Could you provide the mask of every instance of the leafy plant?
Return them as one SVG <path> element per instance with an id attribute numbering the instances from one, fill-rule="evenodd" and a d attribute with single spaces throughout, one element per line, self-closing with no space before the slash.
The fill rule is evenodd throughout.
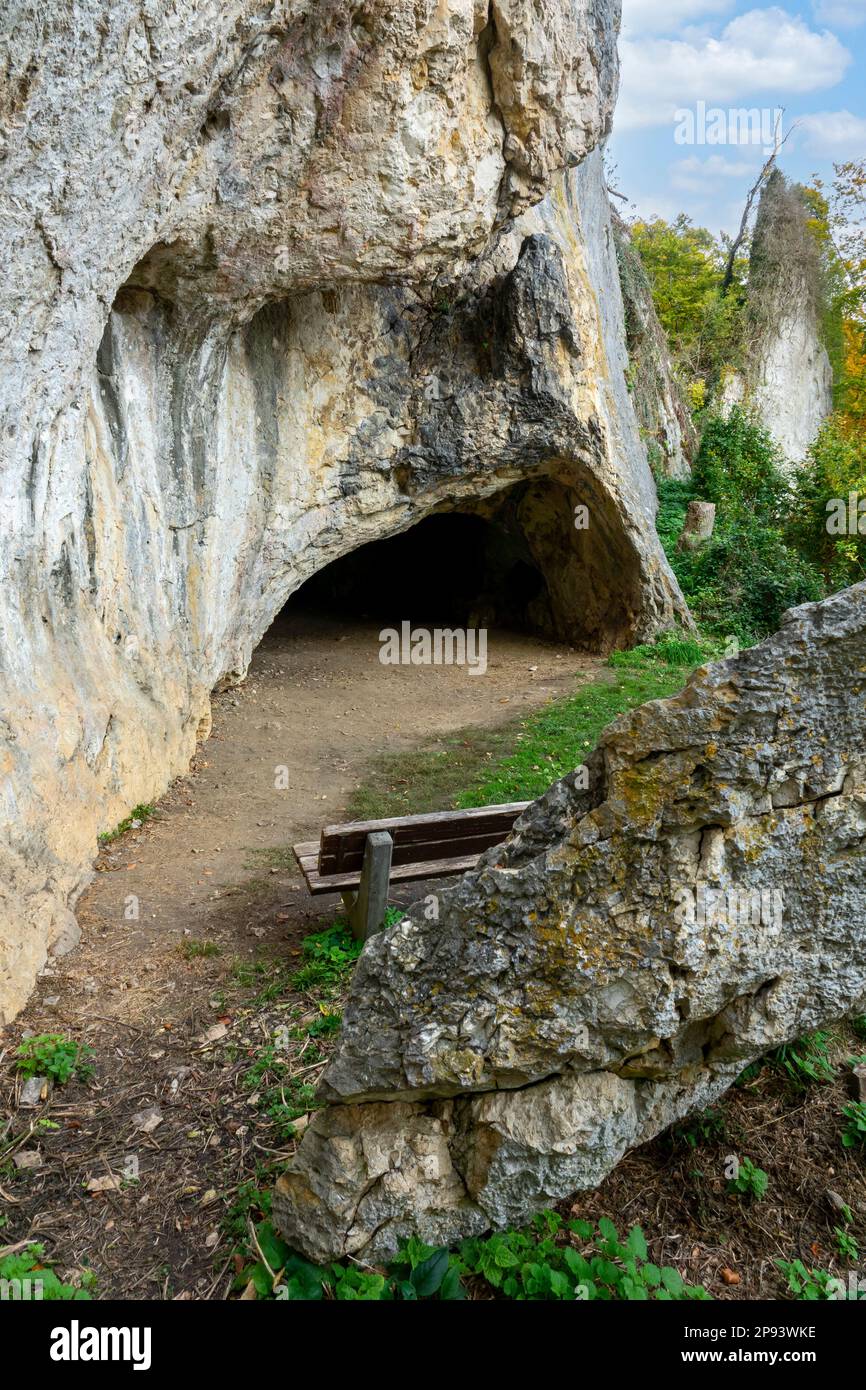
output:
<path id="1" fill-rule="evenodd" d="M 866 1102 L 856 1101 L 843 1107 L 842 1114 L 848 1121 L 842 1135 L 842 1143 L 845 1148 L 852 1148 L 866 1145 Z"/>
<path id="2" fill-rule="evenodd" d="M 676 1269 L 651 1263 L 642 1230 L 635 1226 L 621 1242 L 614 1224 L 605 1218 L 597 1226 L 581 1221 L 565 1221 L 555 1212 L 538 1213 L 528 1231 L 510 1231 L 464 1242 L 457 1253 L 424 1244 L 413 1236 L 382 1271 L 338 1262 L 320 1269 L 291 1252 L 267 1220 L 256 1226 L 256 1259 L 239 1274 L 234 1284 L 237 1291 L 252 1284 L 257 1296 L 288 1301 L 317 1300 L 325 1296 L 341 1300 L 389 1301 L 456 1300 L 465 1298 L 465 1281 L 475 1278 L 504 1298 L 522 1301 L 707 1300 L 711 1296 L 701 1287 L 687 1285 Z"/>
<path id="3" fill-rule="evenodd" d="M 834 1081 L 835 1070 L 829 1054 L 829 1048 L 833 1036 L 826 1032 L 818 1031 L 789 1044 L 784 1044 L 767 1056 L 767 1063 L 775 1070 L 783 1074 L 796 1090 L 805 1090 L 812 1084 Z"/>
<path id="4" fill-rule="evenodd" d="M 335 1263 L 325 1267 L 317 1267 L 290 1250 L 274 1229 L 270 1220 L 264 1220 L 255 1227 L 255 1252 L 258 1258 L 242 1270 L 235 1280 L 235 1289 L 247 1288 L 251 1283 L 258 1298 L 286 1301 L 318 1301 L 327 1296 L 339 1301 L 456 1300 L 465 1297 L 461 1282 L 459 1261 L 445 1249 L 426 1246 L 415 1238 L 411 1239 L 385 1271 L 349 1264 Z"/>
<path id="5" fill-rule="evenodd" d="M 463 1243 L 459 1254 L 467 1273 L 478 1274 L 506 1297 L 517 1300 L 644 1301 L 649 1300 L 674 1301 L 710 1298 L 702 1287 L 687 1286 L 676 1268 L 659 1267 L 650 1261 L 643 1231 L 635 1225 L 622 1241 L 612 1221 L 602 1217 L 596 1229 L 589 1221 L 572 1220 L 565 1223 L 555 1212 L 538 1213 L 529 1232 L 510 1231 Z M 577 1244 L 561 1244 L 556 1237 L 567 1232 L 576 1239 Z"/>
<path id="6" fill-rule="evenodd" d="M 859 1246 L 856 1238 L 843 1228 L 834 1227 L 834 1234 L 836 1238 L 838 1253 L 844 1258 L 854 1262 L 859 1261 Z"/>
<path id="7" fill-rule="evenodd" d="M 261 1050 L 255 1062 L 243 1076 L 244 1088 L 258 1093 L 258 1104 L 275 1126 L 281 1138 L 290 1140 L 294 1135 L 293 1121 L 322 1104 L 317 1099 L 315 1086 L 292 1075 L 289 1060 L 278 1054 L 275 1047 L 269 1046 Z M 311 1061 L 318 1060 L 318 1054 L 311 1056 L 309 1049 L 306 1055 Z"/>
<path id="8" fill-rule="evenodd" d="M 302 946 L 305 963 L 292 977 L 291 984 L 294 989 L 301 991 L 326 988 L 334 988 L 340 984 L 353 967 L 364 944 L 354 938 L 348 926 L 339 921 L 322 932 L 309 935 L 304 940 Z"/>
<path id="9" fill-rule="evenodd" d="M 744 1157 L 738 1164 L 737 1176 L 728 1181 L 728 1191 L 744 1196 L 748 1196 L 755 1200 L 762 1200 L 768 1190 L 769 1182 L 768 1174 L 760 1168 L 749 1157 Z"/>
<path id="10" fill-rule="evenodd" d="M 58 1085 L 63 1085 L 74 1075 L 80 1080 L 87 1080 L 94 1072 L 89 1060 L 95 1055 L 89 1046 L 67 1038 L 60 1034 L 41 1034 L 24 1040 L 17 1050 L 17 1068 L 26 1079 L 36 1076 L 47 1076 Z"/>
<path id="11" fill-rule="evenodd" d="M 798 1258 L 789 1262 L 779 1259 L 775 1262 L 786 1277 L 789 1289 L 798 1301 L 826 1301 L 835 1298 L 833 1277 L 826 1271 L 807 1268 L 802 1260 Z"/>
<path id="12" fill-rule="evenodd" d="M 27 1291 L 31 1299 L 45 1301 L 91 1301 L 89 1290 L 95 1282 L 95 1277 L 91 1271 L 84 1273 L 81 1288 L 61 1281 L 45 1258 L 45 1250 L 42 1245 L 34 1243 L 29 1245 L 22 1251 L 0 1258 L 0 1286 L 17 1288 L 22 1295 Z"/>
<path id="13" fill-rule="evenodd" d="M 684 1144 L 690 1148 L 694 1149 L 701 1145 L 717 1143 L 726 1137 L 726 1122 L 724 1113 L 719 1108 L 709 1107 L 703 1111 L 673 1126 L 670 1132 L 671 1140 L 676 1144 Z"/>
<path id="14" fill-rule="evenodd" d="M 101 845 L 111 843 L 119 838 L 131 828 L 137 828 L 153 815 L 155 810 L 155 805 L 150 803 L 142 803 L 135 806 L 127 817 L 122 820 L 112 831 L 100 833 L 97 838 Z"/>

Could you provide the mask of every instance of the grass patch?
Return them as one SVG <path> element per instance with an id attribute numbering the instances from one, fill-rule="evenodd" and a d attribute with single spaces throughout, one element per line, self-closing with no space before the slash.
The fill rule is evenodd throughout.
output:
<path id="1" fill-rule="evenodd" d="M 262 848 L 248 849 L 247 853 L 249 857 L 245 863 L 244 867 L 251 870 L 264 868 L 279 870 L 290 873 L 297 873 L 297 864 L 291 847 L 285 846 L 275 846 Z"/>
<path id="2" fill-rule="evenodd" d="M 369 819 L 532 799 L 543 793 L 551 783 L 582 764 L 605 727 L 619 715 L 647 701 L 670 695 L 682 687 L 688 670 L 707 656 L 707 649 L 690 637 L 667 635 L 655 643 L 611 656 L 604 679 L 579 686 L 572 696 L 551 703 L 528 716 L 492 730 L 467 729 L 408 752 L 385 755 L 370 764 L 364 783 L 355 791 L 348 808 L 349 818 Z"/>
<path id="3" fill-rule="evenodd" d="M 205 941 L 190 939 L 182 942 L 178 947 L 178 951 L 183 958 L 188 961 L 199 958 L 208 958 L 220 955 L 220 947 L 212 941 Z"/>

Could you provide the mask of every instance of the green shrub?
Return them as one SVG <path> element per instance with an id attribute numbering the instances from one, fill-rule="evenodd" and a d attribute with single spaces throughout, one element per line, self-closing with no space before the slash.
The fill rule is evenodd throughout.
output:
<path id="1" fill-rule="evenodd" d="M 825 591 L 822 577 L 815 565 L 788 542 L 793 508 L 793 493 L 780 468 L 780 456 L 765 429 L 736 407 L 727 419 L 712 417 L 707 421 L 691 483 L 667 481 L 659 485 L 658 533 L 690 608 L 705 632 L 719 639 L 734 638 L 742 645 L 750 645 L 777 628 L 782 614 L 789 607 L 821 598 Z M 705 545 L 691 552 L 677 549 L 688 503 L 693 497 L 714 502 L 717 508 L 714 535 Z"/>
<path id="2" fill-rule="evenodd" d="M 514 1300 L 645 1301 L 707 1300 L 709 1296 L 701 1286 L 687 1286 L 678 1271 L 671 1267 L 659 1267 L 649 1261 L 646 1240 L 640 1227 L 635 1226 L 622 1241 L 612 1221 L 603 1217 L 596 1228 L 589 1222 L 574 1220 L 564 1223 L 556 1213 L 547 1212 L 536 1215 L 531 1232 L 500 1232 L 485 1239 L 467 1241 L 461 1246 L 460 1257 L 468 1273 L 478 1274 L 506 1297 Z M 577 1240 L 577 1244 L 559 1244 L 556 1238 L 562 1227 Z"/>
<path id="3" fill-rule="evenodd" d="M 343 922 L 339 921 L 324 931 L 309 935 L 304 939 L 302 948 L 305 962 L 291 979 L 291 988 L 303 991 L 324 987 L 337 987 L 352 969 L 362 950 L 363 943 L 354 938 L 349 927 Z M 391 925 L 386 914 L 386 924 Z"/>
<path id="4" fill-rule="evenodd" d="M 692 475 L 692 485 L 696 496 L 717 504 L 726 524 L 747 521 L 757 515 L 765 525 L 779 525 L 787 522 L 791 491 L 782 470 L 782 456 L 767 431 L 739 407 L 734 407 L 727 417 L 713 416 L 706 421 Z"/>
<path id="5" fill-rule="evenodd" d="M 655 1266 L 649 1259 L 644 1233 L 636 1225 L 622 1241 L 613 1223 L 604 1217 L 597 1228 L 587 1221 L 565 1221 L 555 1212 L 538 1213 L 527 1231 L 509 1231 L 463 1242 L 458 1253 L 426 1245 L 413 1236 L 384 1271 L 337 1263 L 319 1269 L 292 1252 L 276 1234 L 269 1220 L 256 1227 L 256 1260 L 239 1274 L 234 1285 L 238 1291 L 252 1283 L 258 1297 L 285 1301 L 318 1300 L 325 1296 L 351 1301 L 438 1300 L 452 1301 L 464 1298 L 466 1279 L 477 1279 L 506 1299 L 521 1301 L 671 1301 L 708 1300 L 711 1296 L 700 1286 L 688 1286 L 675 1268 Z"/>
<path id="6" fill-rule="evenodd" d="M 832 522 L 836 503 L 842 502 L 847 513 L 850 494 L 855 494 L 855 510 L 861 498 L 866 500 L 866 438 L 861 434 L 845 430 L 839 416 L 831 416 L 822 428 L 796 480 L 789 531 L 793 541 L 804 555 L 818 568 L 831 588 L 835 590 L 866 579 L 866 514 L 859 518 L 856 534 L 835 534 L 827 525 Z"/>

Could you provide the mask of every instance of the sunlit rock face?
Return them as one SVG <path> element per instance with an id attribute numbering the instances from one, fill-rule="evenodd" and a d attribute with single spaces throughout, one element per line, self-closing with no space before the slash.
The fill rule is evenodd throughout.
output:
<path id="1" fill-rule="evenodd" d="M 289 1239 L 317 1259 L 347 1253 L 388 1255 L 411 1229 L 435 1240 L 526 1220 L 533 1211 L 601 1180 L 627 1149 L 716 1098 L 753 1057 L 866 1006 L 866 763 L 862 734 L 866 709 L 866 584 L 790 612 L 778 634 L 740 656 L 697 670 L 681 693 L 625 714 L 604 732 L 582 778 L 571 773 L 525 812 L 504 844 L 485 853 L 477 868 L 368 942 L 355 971 L 336 1053 L 320 1086 L 328 1107 L 315 1116 L 275 1196 L 274 1215 Z"/>
<path id="2" fill-rule="evenodd" d="M 755 414 L 779 449 L 782 469 L 793 475 L 803 463 L 833 405 L 833 373 L 823 335 L 822 306 L 825 279 L 818 245 L 809 224 L 809 210 L 797 185 L 789 184 L 779 169 L 774 169 L 762 191 L 750 252 L 746 328 L 747 340 L 742 346 L 738 365 L 725 368 L 716 389 L 716 405 L 725 416 L 736 406 Z"/>
<path id="3" fill-rule="evenodd" d="M 0 835 L 0 1022 L 22 1005 L 49 950 L 75 941 L 74 902 L 88 880 L 97 834 L 164 790 L 209 726 L 209 693 L 220 679 L 241 679 L 255 645 L 290 593 L 317 569 L 364 542 L 403 530 L 436 509 L 487 505 L 518 484 L 517 522 L 547 583 L 551 627 L 566 639 L 600 651 L 649 635 L 686 613 L 653 531 L 654 493 L 625 383 L 621 315 L 598 152 L 609 126 L 616 85 L 616 5 L 597 0 L 380 0 L 355 5 L 289 0 L 265 8 L 236 0 L 87 0 L 73 7 L 51 1 L 7 19 L 0 118 L 0 254 L 7 269 L 0 305 L 2 828 Z M 577 507 L 587 507 L 588 529 L 573 525 Z"/>

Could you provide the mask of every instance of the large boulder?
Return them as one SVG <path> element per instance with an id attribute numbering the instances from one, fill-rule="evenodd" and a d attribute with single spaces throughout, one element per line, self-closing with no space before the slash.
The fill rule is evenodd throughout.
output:
<path id="1" fill-rule="evenodd" d="M 68 941 L 70 908 L 88 881 L 97 835 L 164 790 L 209 728 L 209 694 L 218 681 L 242 679 L 252 650 L 288 596 L 314 571 L 363 543 L 404 530 L 436 509 L 491 505 L 505 492 L 547 582 L 549 623 L 567 639 L 602 650 L 650 635 L 685 612 L 653 530 L 654 490 L 624 382 L 624 348 L 610 326 L 621 312 L 609 248 L 598 149 L 609 129 L 617 81 L 616 0 L 282 0 L 266 7 L 248 0 L 51 0 L 10 9 L 1 41 L 5 82 L 0 103 L 0 259 L 7 271 L 0 300 L 0 867 L 0 1024 L 23 1003 L 49 950 Z M 588 531 L 571 524 L 581 504 L 592 514 Z"/>
<path id="2" fill-rule="evenodd" d="M 681 694 L 637 708 L 607 728 L 580 778 L 570 774 L 527 810 L 504 845 L 486 852 L 476 869 L 367 943 L 355 971 L 336 1054 L 320 1088 L 328 1106 L 315 1117 L 277 1191 L 274 1214 L 290 1241 L 317 1258 L 348 1253 L 387 1254 L 410 1228 L 432 1237 L 521 1221 L 537 1208 L 598 1182 L 624 1152 L 723 1091 L 751 1058 L 866 1005 L 866 584 L 786 614 L 780 631 L 757 647 L 695 672 Z"/>

